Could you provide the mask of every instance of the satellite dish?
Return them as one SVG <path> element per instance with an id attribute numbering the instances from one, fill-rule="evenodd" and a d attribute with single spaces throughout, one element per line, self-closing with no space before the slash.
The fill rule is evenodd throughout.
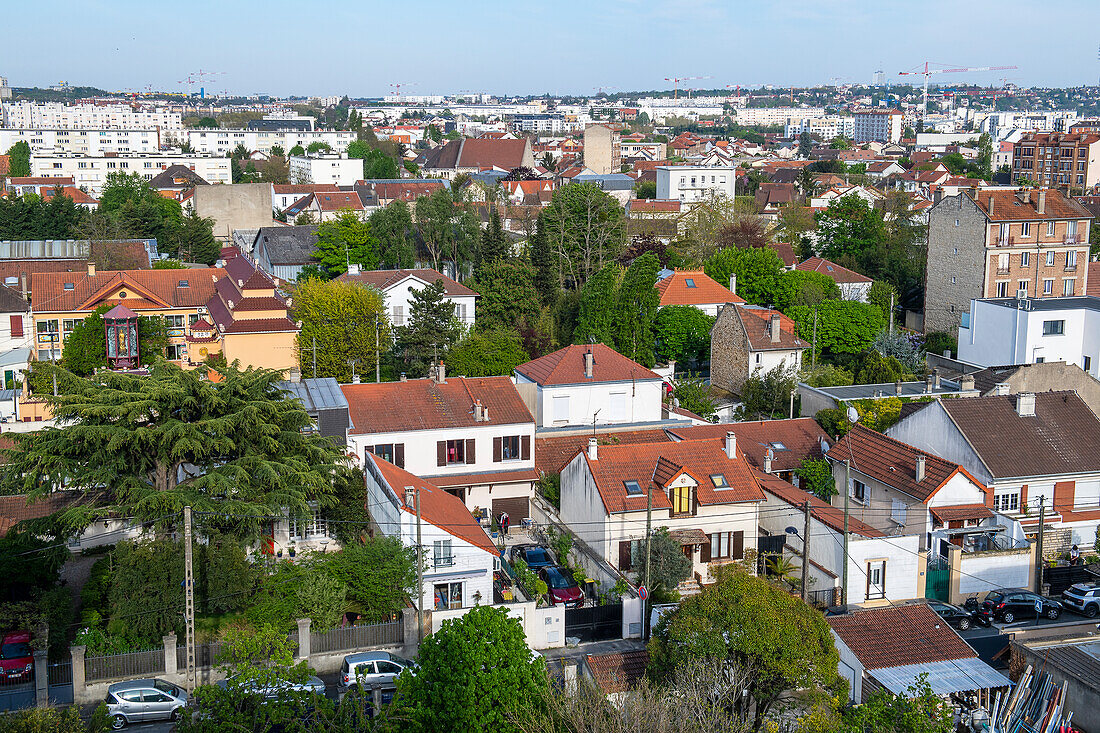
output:
<path id="1" fill-rule="evenodd" d="M 798 534 L 798 531 L 796 527 L 792 526 L 789 526 L 784 529 L 787 534 L 796 535 Z"/>
<path id="2" fill-rule="evenodd" d="M 859 413 L 853 406 L 849 406 L 847 410 L 847 417 L 849 422 L 854 424 L 854 423 L 858 422 L 859 417 Z"/>

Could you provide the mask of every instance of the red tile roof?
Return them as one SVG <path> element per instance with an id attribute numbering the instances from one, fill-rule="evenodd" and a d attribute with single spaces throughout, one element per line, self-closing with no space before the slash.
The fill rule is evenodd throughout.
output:
<path id="1" fill-rule="evenodd" d="M 1089 261 L 1088 266 L 1086 295 L 1091 296 L 1100 296 L 1100 262 Z"/>
<path id="2" fill-rule="evenodd" d="M 667 277 L 658 280 L 655 286 L 660 293 L 660 305 L 702 305 L 747 302 L 711 278 L 701 270 L 677 270 Z"/>
<path id="3" fill-rule="evenodd" d="M 59 177 L 42 177 L 30 176 L 28 177 L 12 177 L 7 180 L 8 184 L 12 186 L 35 185 L 68 185 L 70 186 L 76 184 L 72 176 Z"/>
<path id="4" fill-rule="evenodd" d="M 644 648 L 636 651 L 611 653 L 599 655 L 585 654 L 584 661 L 597 687 L 606 695 L 631 691 L 644 676 L 648 663 L 648 653 Z"/>
<path id="5" fill-rule="evenodd" d="M 355 211 L 362 210 L 363 206 L 358 194 L 354 192 L 348 192 L 339 191 L 335 192 L 323 192 L 315 193 L 314 197 L 321 211 L 337 211 L 345 209 L 349 209 Z"/>
<path id="6" fill-rule="evenodd" d="M 953 521 L 972 520 L 979 520 L 993 517 L 993 511 L 983 503 L 940 507 L 931 507 L 930 512 L 943 524 Z"/>
<path id="7" fill-rule="evenodd" d="M 832 441 L 813 418 L 802 418 L 762 421 L 753 421 L 671 428 L 666 430 L 671 439 L 690 440 L 704 438 L 724 439 L 726 432 L 733 432 L 737 438 L 737 450 L 756 468 L 763 469 L 765 454 L 770 446 L 773 451 L 772 471 L 786 471 L 796 469 L 803 459 L 820 459 L 824 455 L 821 446 L 823 440 L 827 446 L 832 445 Z M 776 443 L 782 444 L 782 448 L 772 445 Z"/>
<path id="8" fill-rule="evenodd" d="M 804 349 L 810 345 L 797 337 L 797 325 L 788 317 L 777 310 L 741 304 L 734 304 L 734 309 L 742 324 L 751 349 L 759 351 Z M 773 315 L 779 315 L 780 334 L 778 342 L 773 342 L 771 336 L 771 320 Z"/>
<path id="9" fill-rule="evenodd" d="M 37 519 L 45 517 L 68 508 L 81 501 L 84 497 L 83 493 L 78 491 L 58 491 L 30 504 L 26 495 L 12 495 L 0 496 L 0 537 L 5 536 L 10 529 L 19 522 L 31 519 Z M 5 438 L 6 448 L 11 448 L 14 444 Z"/>
<path id="10" fill-rule="evenodd" d="M 216 280 L 225 276 L 225 271 L 217 268 L 199 268 L 186 270 L 144 270 L 98 271 L 90 277 L 86 271 L 69 273 L 50 272 L 33 274 L 31 278 L 31 302 L 33 310 L 41 313 L 92 310 L 99 305 L 124 303 L 132 309 L 153 308 L 194 308 L 205 304 L 214 293 Z M 125 299 L 106 297 L 120 290 L 128 292 Z M 188 279 L 188 287 L 179 287 L 180 279 Z M 66 288 L 65 284 L 72 284 L 71 290 Z"/>
<path id="11" fill-rule="evenodd" d="M 763 490 L 777 497 L 791 506 L 801 509 L 808 500 L 811 506 L 811 516 L 843 536 L 844 528 L 844 511 L 802 490 L 772 474 L 767 474 L 761 471 L 753 471 Z M 848 522 L 848 532 L 870 538 L 886 537 L 884 533 L 868 524 L 849 515 Z"/>
<path id="12" fill-rule="evenodd" d="M 1024 203 L 1016 190 L 981 190 L 975 195 L 968 189 L 962 193 L 975 202 L 979 209 L 992 221 L 1021 221 L 1063 219 L 1092 219 L 1092 214 L 1081 204 L 1072 198 L 1068 198 L 1058 189 L 1045 189 L 1046 193 L 1044 214 L 1038 213 L 1039 190 L 1029 190 L 1029 202 Z M 991 198 L 994 203 L 993 214 L 989 215 L 989 202 Z"/>
<path id="13" fill-rule="evenodd" d="M 432 477 L 432 481 L 442 487 L 447 487 L 529 482 L 539 479 L 539 472 L 535 469 L 517 469 L 508 471 L 485 472 L 465 474 L 451 474 Z"/>
<path id="14" fill-rule="evenodd" d="M 643 199 L 635 199 L 630 202 L 630 213 L 679 213 L 681 210 L 681 202 L 677 200 Z"/>
<path id="15" fill-rule="evenodd" d="M 839 284 L 860 283 L 873 283 L 873 279 L 820 257 L 812 257 L 796 266 L 796 270 L 818 272 L 829 277 Z"/>
<path id="16" fill-rule="evenodd" d="M 790 267 L 796 265 L 798 259 L 792 244 L 784 242 L 770 242 L 766 246 L 776 252 L 776 253 L 784 263 L 785 266 Z"/>
<path id="17" fill-rule="evenodd" d="M 336 192 L 340 190 L 336 184 L 332 183 L 323 183 L 319 184 L 272 184 L 274 194 L 298 194 L 303 195 L 316 192 Z"/>
<path id="18" fill-rule="evenodd" d="M 865 669 L 872 670 L 915 664 L 974 658 L 978 655 L 939 615 L 922 603 L 904 606 L 869 609 L 842 616 L 826 616 L 826 620 L 834 632 L 855 655 Z"/>
<path id="19" fill-rule="evenodd" d="M 593 436 L 590 432 L 578 435 L 547 437 L 535 437 L 535 466 L 539 471 L 552 474 L 560 473 L 563 468 L 577 453 L 588 445 L 588 439 Z M 670 442 L 670 439 L 665 430 L 657 429 L 646 430 L 596 433 L 600 446 L 638 443 Z"/>
<path id="20" fill-rule="evenodd" d="M 81 189 L 71 186 L 65 186 L 63 189 L 63 195 L 71 200 L 76 204 L 98 204 L 98 200 L 88 194 Z M 53 198 L 57 190 L 56 188 L 42 190 L 42 199 L 47 202 Z"/>
<path id="21" fill-rule="evenodd" d="M 542 386 L 587 383 L 628 381 L 632 380 L 660 380 L 661 376 L 620 354 L 604 344 L 598 343 L 589 345 L 571 345 L 516 367 L 515 371 Z M 593 378 L 586 378 L 584 371 L 585 355 L 590 350 L 594 355 Z"/>
<path id="22" fill-rule="evenodd" d="M 365 434 L 530 423 L 535 421 L 510 379 L 502 376 L 478 378 L 448 377 L 445 383 L 440 384 L 431 379 L 422 379 L 374 384 L 341 385 L 342 390 L 348 402 L 352 425 L 350 434 Z M 474 420 L 473 410 L 476 399 L 489 411 L 489 421 L 480 423 Z"/>
<path id="23" fill-rule="evenodd" d="M 427 284 L 431 284 L 439 280 L 443 281 L 446 296 L 478 296 L 476 292 L 452 279 L 430 268 L 411 269 L 379 270 L 361 272 L 356 275 L 345 273 L 336 278 L 344 282 L 354 282 L 373 286 L 378 289 L 384 291 L 410 276 L 416 278 Z"/>

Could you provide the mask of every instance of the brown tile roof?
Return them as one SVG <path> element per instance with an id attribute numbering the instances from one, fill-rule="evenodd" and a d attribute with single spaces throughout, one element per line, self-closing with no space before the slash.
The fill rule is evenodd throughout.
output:
<path id="1" fill-rule="evenodd" d="M 0 313 L 24 313 L 30 311 L 30 304 L 23 296 L 21 292 L 16 288 L 0 285 Z"/>
<path id="2" fill-rule="evenodd" d="M 446 296 L 477 296 L 476 292 L 452 279 L 430 268 L 414 269 L 377 270 L 360 272 L 357 276 L 346 273 L 340 275 L 337 279 L 344 282 L 354 282 L 373 286 L 378 289 L 384 291 L 408 277 L 414 277 L 428 284 L 443 280 Z"/>
<path id="3" fill-rule="evenodd" d="M 939 401 L 943 407 L 995 478 L 1007 478 L 1056 475 L 1100 471 L 1100 420 L 1074 391 L 1035 393 L 1035 417 L 1020 417 L 1015 410 L 1018 395 L 976 397 Z"/>
<path id="4" fill-rule="evenodd" d="M 774 250 L 787 267 L 795 266 L 798 261 L 797 255 L 792 244 L 784 242 L 771 242 L 767 244 L 768 248 Z"/>
<path id="5" fill-rule="evenodd" d="M 834 632 L 853 652 L 865 669 L 872 670 L 899 666 L 978 657 L 973 649 L 937 614 L 923 603 L 903 606 L 869 609 L 842 616 L 827 616 L 826 620 Z"/>
<path id="6" fill-rule="evenodd" d="M 340 385 L 348 402 L 352 425 L 350 434 L 368 434 L 448 428 L 474 427 L 535 422 L 510 379 L 502 376 L 478 378 L 448 377 L 445 383 L 437 384 L 432 378 L 374 384 Z M 489 410 L 489 423 L 479 423 L 474 420 L 473 410 L 475 399 Z"/>
<path id="7" fill-rule="evenodd" d="M 649 213 L 678 213 L 681 209 L 681 202 L 677 200 L 635 199 L 630 202 L 630 213 Z"/>
<path id="8" fill-rule="evenodd" d="M 1088 277 L 1086 289 L 1086 295 L 1091 296 L 1100 296 L 1100 261 L 1095 262 L 1091 261 L 1088 264 Z"/>
<path id="9" fill-rule="evenodd" d="M 690 474 L 698 483 L 697 496 L 698 504 L 707 505 L 763 501 L 764 497 L 748 463 L 741 457 L 731 459 L 726 456 L 722 440 L 693 440 L 676 443 L 644 443 L 599 447 L 596 461 L 589 458 L 587 452 L 581 454 L 586 462 L 608 513 L 645 510 L 647 505 L 646 491 L 651 492 L 653 509 L 671 509 L 666 484 L 682 472 Z M 625 481 L 637 481 L 643 493 L 627 496 Z M 729 488 L 716 489 L 710 477 L 719 474 L 724 475 Z"/>
<path id="10" fill-rule="evenodd" d="M 336 184 L 323 184 L 273 184 L 273 192 L 276 194 L 299 194 L 303 195 L 316 192 L 336 192 L 340 190 Z"/>
<path id="11" fill-rule="evenodd" d="M 563 468 L 578 452 L 587 446 L 591 433 L 578 435 L 535 438 L 535 465 L 538 470 L 550 474 L 560 473 Z M 600 446 L 636 443 L 669 442 L 670 438 L 663 429 L 596 433 Z"/>
<path id="12" fill-rule="evenodd" d="M 12 186 L 33 185 L 74 185 L 75 182 L 72 176 L 60 177 L 40 177 L 30 176 L 28 177 L 12 177 L 7 180 L 8 184 Z"/>
<path id="13" fill-rule="evenodd" d="M 832 441 L 812 417 L 763 421 L 752 421 L 672 428 L 666 430 L 670 438 L 688 440 L 704 438 L 724 438 L 727 431 L 736 434 L 738 451 L 756 468 L 763 469 L 765 455 L 769 446 L 773 448 L 773 471 L 786 471 L 796 469 L 805 458 L 819 459 L 823 457 L 821 442 L 831 446 Z M 780 443 L 786 450 L 775 447 L 772 443 Z"/>
<path id="14" fill-rule="evenodd" d="M 421 519 L 494 555 L 499 555 L 499 550 L 474 518 L 461 500 L 430 482 L 369 453 L 366 458 L 373 462 L 393 491 L 403 510 L 415 515 L 416 511 L 415 502 L 410 506 L 405 503 L 404 487 L 418 487 Z"/>
<path id="15" fill-rule="evenodd" d="M 959 465 L 857 424 L 847 435 L 835 444 L 829 453 L 829 458 L 836 461 L 851 460 L 852 468 L 923 502 L 928 501 L 940 487 L 958 472 L 962 472 L 984 490 L 986 488 Z M 915 478 L 916 457 L 925 456 L 925 477 L 919 484 Z"/>
<path id="16" fill-rule="evenodd" d="M 809 344 L 801 340 L 797 335 L 797 325 L 788 317 L 779 311 L 761 307 L 739 304 L 734 304 L 735 312 L 743 325 L 746 336 L 752 349 L 760 351 L 802 349 L 808 348 Z M 780 333 L 778 342 L 773 342 L 771 335 L 771 319 L 772 315 L 780 315 Z"/>
<path id="17" fill-rule="evenodd" d="M 467 139 L 451 141 L 427 154 L 426 168 L 475 168 L 498 167 L 507 171 L 523 165 L 524 154 L 528 143 L 526 139 L 514 139 L 465 138 Z"/>
<path id="18" fill-rule="evenodd" d="M 820 257 L 812 257 L 796 266 L 796 270 L 818 272 L 829 277 L 838 283 L 872 283 L 873 279 Z"/>
<path id="19" fill-rule="evenodd" d="M 167 307 L 176 308 L 194 308 L 205 304 L 214 293 L 216 280 L 225 276 L 225 271 L 217 268 L 198 268 L 186 270 L 144 270 L 98 271 L 91 277 L 84 271 L 71 273 L 39 272 L 31 276 L 31 304 L 34 311 L 43 313 L 91 310 L 101 304 L 116 304 L 123 302 L 132 309 Z M 106 297 L 121 289 L 127 291 L 127 298 L 121 299 Z M 189 287 L 178 287 L 181 279 L 188 279 Z M 71 290 L 64 287 L 67 283 L 72 285 Z M 187 277 L 181 278 L 181 273 L 185 273 Z"/>
<path id="20" fill-rule="evenodd" d="M 434 476 L 431 480 L 441 487 L 447 487 L 524 482 L 531 482 L 540 478 L 537 470 L 532 468 L 507 471 L 484 472 L 465 474 L 453 474 Z"/>
<path id="21" fill-rule="evenodd" d="M 1046 189 L 1046 199 L 1044 213 L 1038 214 L 1039 190 L 1030 190 L 1028 203 L 1022 202 L 1016 190 L 981 190 L 975 195 L 969 190 L 963 191 L 991 221 L 1022 221 L 1061 219 L 1084 219 L 1093 217 L 1084 206 L 1072 198 L 1068 198 L 1058 189 Z M 989 202 L 991 198 L 994 203 L 993 215 L 989 215 Z"/>
<path id="22" fill-rule="evenodd" d="M 585 654 L 584 662 L 596 685 L 604 695 L 631 691 L 645 675 L 648 662 L 648 652 L 644 649 L 635 651 L 610 653 L 598 655 Z"/>
<path id="23" fill-rule="evenodd" d="M 71 507 L 83 498 L 83 493 L 78 491 L 60 491 L 49 494 L 42 499 L 28 504 L 28 497 L 24 495 L 12 495 L 0 496 L 0 537 L 4 537 L 12 527 L 22 521 L 42 518 Z M 3 447 L 11 448 L 13 443 L 5 438 L 7 445 Z"/>
<path id="24" fill-rule="evenodd" d="M 656 373 L 620 354 L 604 344 L 599 343 L 588 345 L 571 345 L 516 367 L 515 371 L 542 386 L 587 383 L 662 379 Z M 589 351 L 594 355 L 593 378 L 586 378 L 584 372 L 585 353 Z"/>
<path id="25" fill-rule="evenodd" d="M 792 506 L 800 509 L 804 507 L 805 502 L 809 501 L 811 506 L 811 516 L 842 535 L 844 531 L 844 509 L 837 508 L 811 494 L 772 474 L 767 474 L 762 471 L 753 471 L 762 489 Z M 849 515 L 848 522 L 848 532 L 870 538 L 886 537 L 885 533 Z"/>
<path id="26" fill-rule="evenodd" d="M 930 512 L 943 524 L 953 521 L 970 520 L 979 520 L 993 517 L 992 509 L 983 504 L 960 505 L 939 507 L 931 507 Z"/>
<path id="27" fill-rule="evenodd" d="M 358 210 L 363 210 L 363 205 L 358 193 L 350 192 L 337 191 L 335 192 L 324 192 L 314 193 L 314 197 L 321 211 L 337 211 L 345 209 Z"/>
<path id="28" fill-rule="evenodd" d="M 667 277 L 658 280 L 655 286 L 660 294 L 660 305 L 700 305 L 734 303 L 742 303 L 747 302 L 711 278 L 701 270 L 677 270 Z"/>
<path id="29" fill-rule="evenodd" d="M 398 182 L 382 182 L 373 184 L 373 191 L 377 198 L 384 201 L 401 200 L 407 202 L 415 201 L 419 196 L 428 195 L 444 187 L 442 180 L 409 180 Z M 364 185 L 370 186 L 369 182 L 363 181 Z"/>

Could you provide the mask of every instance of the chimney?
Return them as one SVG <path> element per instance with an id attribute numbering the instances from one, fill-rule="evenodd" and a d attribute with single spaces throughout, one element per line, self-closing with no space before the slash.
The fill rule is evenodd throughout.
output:
<path id="1" fill-rule="evenodd" d="M 729 276 L 729 289 L 731 293 L 736 294 L 736 289 L 737 281 L 736 274 L 734 273 Z"/>
<path id="2" fill-rule="evenodd" d="M 926 376 L 925 383 L 925 392 L 930 395 L 933 391 L 933 376 L 930 374 Z"/>
<path id="3" fill-rule="evenodd" d="M 1037 213 L 1041 215 L 1045 214 L 1045 207 L 1047 194 L 1047 190 L 1044 188 L 1039 191 L 1038 195 L 1037 204 Z"/>
<path id="4" fill-rule="evenodd" d="M 975 384 L 973 375 L 968 374 L 960 377 L 959 382 L 961 392 L 962 391 L 974 390 Z"/>
<path id="5" fill-rule="evenodd" d="M 780 314 L 772 314 L 770 321 L 771 330 L 770 333 L 772 343 L 779 343 L 781 330 L 780 325 Z"/>
<path id="6" fill-rule="evenodd" d="M 356 374 L 352 374 L 352 384 L 360 384 L 361 382 L 360 375 Z"/>
<path id="7" fill-rule="evenodd" d="M 94 262 L 90 261 L 87 264 L 87 275 L 90 277 L 94 277 L 96 274 L 96 266 Z"/>
<path id="8" fill-rule="evenodd" d="M 994 197 L 990 196 L 988 200 L 988 215 L 992 217 L 994 213 Z"/>
<path id="9" fill-rule="evenodd" d="M 490 418 L 489 417 L 488 410 L 487 406 L 482 406 L 482 421 L 488 422 Z"/>
<path id="10" fill-rule="evenodd" d="M 1016 395 L 1016 412 L 1021 417 L 1035 417 L 1035 402 L 1036 398 L 1035 393 L 1023 392 Z"/>
<path id="11" fill-rule="evenodd" d="M 1010 394 L 1010 385 L 1007 383 L 997 383 L 994 387 L 992 394 L 1002 396 Z"/>
<path id="12" fill-rule="evenodd" d="M 594 356 L 590 349 L 584 353 L 584 376 L 590 379 L 593 377 L 594 367 Z"/>
<path id="13" fill-rule="evenodd" d="M 475 422 L 482 422 L 482 407 L 479 399 L 474 401 L 473 410 L 474 418 Z"/>
<path id="14" fill-rule="evenodd" d="M 438 384 L 446 384 L 446 372 L 445 365 L 442 361 L 438 363 L 435 372 L 434 381 Z"/>
<path id="15" fill-rule="evenodd" d="M 347 274 L 352 276 L 360 274 L 360 265 L 357 263 L 348 263 Z"/>
<path id="16" fill-rule="evenodd" d="M 415 508 L 416 504 L 416 492 L 414 486 L 404 486 L 404 502 L 406 507 L 411 508 Z"/>
<path id="17" fill-rule="evenodd" d="M 894 391 L 896 396 L 902 396 L 902 382 L 899 380 L 897 380 L 894 385 Z"/>
<path id="18" fill-rule="evenodd" d="M 1030 189 L 1025 188 L 1022 192 L 1022 202 L 1026 204 L 1030 203 Z"/>
<path id="19" fill-rule="evenodd" d="M 401 372 L 400 375 L 400 381 L 402 382 L 406 382 L 407 380 L 407 375 L 405 372 Z"/>
<path id="20" fill-rule="evenodd" d="M 934 380 L 933 386 L 937 390 L 941 388 L 941 377 L 938 366 L 932 370 L 933 381 Z"/>
<path id="21" fill-rule="evenodd" d="M 765 473 L 770 474 L 772 471 L 772 465 L 774 458 L 774 451 L 770 446 L 766 451 L 764 459 L 764 465 L 763 469 Z"/>
<path id="22" fill-rule="evenodd" d="M 737 459 L 737 441 L 735 433 L 731 431 L 726 433 L 724 444 L 724 449 L 726 454 L 729 459 Z"/>
<path id="23" fill-rule="evenodd" d="M 926 467 L 926 458 L 923 454 L 916 457 L 915 470 L 915 480 L 919 483 L 924 479 Z"/>
<path id="24" fill-rule="evenodd" d="M 937 187 L 933 194 L 933 198 L 934 204 L 938 204 L 942 200 L 943 194 L 941 188 Z"/>
<path id="25" fill-rule="evenodd" d="M 598 459 L 598 443 L 597 438 L 593 437 L 589 438 L 588 445 L 587 453 L 589 459 L 594 461 Z"/>

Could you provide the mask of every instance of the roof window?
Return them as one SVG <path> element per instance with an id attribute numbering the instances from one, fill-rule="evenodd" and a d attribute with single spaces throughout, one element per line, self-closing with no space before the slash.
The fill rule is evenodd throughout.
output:
<path id="1" fill-rule="evenodd" d="M 73 290 L 74 288 L 74 283 L 68 282 L 63 284 L 63 286 L 65 290 Z"/>
<path id="2" fill-rule="evenodd" d="M 710 478 L 715 488 L 729 488 L 729 485 L 724 475 L 725 474 L 712 474 Z"/>
<path id="3" fill-rule="evenodd" d="M 183 288 L 185 288 L 189 287 L 189 281 L 187 280 L 180 280 L 178 283 L 178 287 Z"/>
<path id="4" fill-rule="evenodd" d="M 628 496 L 640 495 L 642 492 L 639 482 L 635 481 L 624 481 L 624 486 L 626 490 Z"/>
<path id="5" fill-rule="evenodd" d="M 687 288 L 695 288 L 697 287 L 695 282 L 693 278 L 688 278 L 685 280 L 685 284 Z"/>
<path id="6" fill-rule="evenodd" d="M 770 445 L 774 450 L 781 451 L 785 451 L 789 449 L 781 442 L 771 442 Z"/>

